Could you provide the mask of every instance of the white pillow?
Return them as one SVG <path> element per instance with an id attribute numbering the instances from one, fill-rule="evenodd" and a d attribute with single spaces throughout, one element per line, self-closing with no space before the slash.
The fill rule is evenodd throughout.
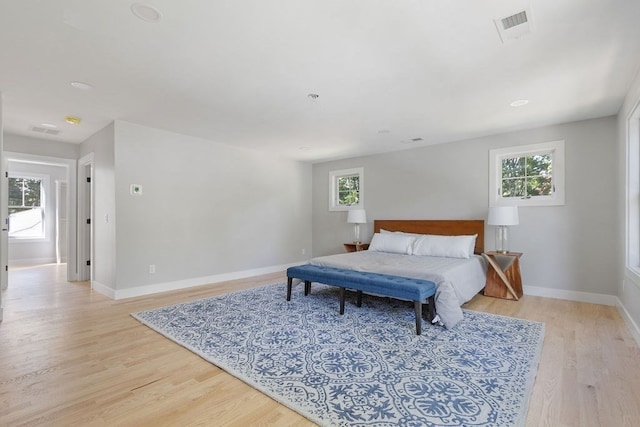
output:
<path id="1" fill-rule="evenodd" d="M 389 233 L 375 233 L 372 239 L 368 249 L 370 251 L 384 252 L 404 254 L 411 255 L 415 237 L 402 235 L 403 234 Z"/>
<path id="2" fill-rule="evenodd" d="M 477 234 L 473 235 L 459 236 L 425 235 L 416 239 L 412 251 L 413 255 L 433 256 L 438 257 L 463 258 L 468 258 L 473 255 Z"/>
<path id="3" fill-rule="evenodd" d="M 423 236 L 425 234 L 411 233 L 399 231 L 391 231 L 383 229 L 380 229 L 380 233 L 385 234 L 390 234 L 392 233 L 406 236 L 417 237 Z"/>

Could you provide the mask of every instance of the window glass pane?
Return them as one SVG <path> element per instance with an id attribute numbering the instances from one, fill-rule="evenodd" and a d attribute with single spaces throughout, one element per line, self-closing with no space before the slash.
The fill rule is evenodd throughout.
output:
<path id="1" fill-rule="evenodd" d="M 44 234 L 44 228 L 43 213 L 41 208 L 33 208 L 29 209 L 15 209 L 15 212 L 10 214 L 9 227 L 9 237 L 20 238 L 42 238 Z"/>
<path id="2" fill-rule="evenodd" d="M 515 157 L 515 158 L 502 159 L 502 177 L 505 178 L 521 177 L 525 175 L 525 157 Z"/>
<path id="3" fill-rule="evenodd" d="M 9 222 L 9 237 L 20 238 L 44 238 L 44 212 L 42 204 L 42 180 L 37 178 L 20 178 L 10 177 L 8 182 L 9 204 L 8 211 L 10 215 Z"/>
<path id="4" fill-rule="evenodd" d="M 337 181 L 338 185 L 338 203 L 341 205 L 353 205 L 358 203 L 359 197 L 359 176 L 346 176 L 338 177 Z"/>
<path id="5" fill-rule="evenodd" d="M 18 183 L 18 179 L 14 178 L 9 178 L 8 188 L 8 192 L 9 196 L 8 203 L 9 206 L 22 206 L 22 185 Z"/>
<path id="6" fill-rule="evenodd" d="M 510 179 L 504 179 L 502 182 L 502 191 L 501 193 L 502 197 L 525 197 L 525 178 L 512 178 Z"/>
<path id="7" fill-rule="evenodd" d="M 509 197 L 528 198 L 534 196 L 544 196 L 551 195 L 553 186 L 551 169 L 552 161 L 552 156 L 550 152 L 545 154 L 510 158 L 502 160 L 502 197 Z"/>
<path id="8" fill-rule="evenodd" d="M 41 179 L 23 178 L 9 178 L 9 207 L 28 207 L 41 206 Z"/>
<path id="9" fill-rule="evenodd" d="M 526 188 L 527 192 L 526 194 L 530 196 L 544 196 L 552 194 L 552 180 L 551 176 L 546 177 L 544 176 L 540 176 L 538 177 L 531 177 L 527 179 Z"/>
<path id="10" fill-rule="evenodd" d="M 536 176 L 540 175 L 545 176 L 551 176 L 552 170 L 552 157 L 550 153 L 547 154 L 530 156 L 526 158 L 527 164 L 527 169 L 526 174 L 529 176 Z"/>

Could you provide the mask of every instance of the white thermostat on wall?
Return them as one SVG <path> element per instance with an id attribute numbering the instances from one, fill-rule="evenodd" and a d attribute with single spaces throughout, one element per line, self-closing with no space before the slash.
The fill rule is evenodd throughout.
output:
<path id="1" fill-rule="evenodd" d="M 131 184 L 130 187 L 130 194 L 133 195 L 142 195 L 142 186 L 137 184 Z"/>

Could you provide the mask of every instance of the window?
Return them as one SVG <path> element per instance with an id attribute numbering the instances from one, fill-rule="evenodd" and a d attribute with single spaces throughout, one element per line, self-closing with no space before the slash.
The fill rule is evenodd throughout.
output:
<path id="1" fill-rule="evenodd" d="M 329 175 L 330 177 L 330 203 L 329 210 L 334 211 L 338 211 L 347 210 L 351 207 L 363 207 L 363 168 L 354 168 L 345 170 L 331 171 Z"/>
<path id="2" fill-rule="evenodd" d="M 9 237 L 20 239 L 44 239 L 44 199 L 43 178 L 35 177 L 27 177 L 11 176 L 8 182 L 8 191 L 9 199 L 8 203 L 9 221 Z"/>
<path id="3" fill-rule="evenodd" d="M 512 205 L 527 206 L 541 206 L 564 205 L 564 141 L 553 142 L 490 150 L 490 206 L 508 206 Z"/>
<path id="4" fill-rule="evenodd" d="M 631 112 L 627 118 L 627 166 L 626 177 L 627 181 L 626 188 L 627 192 L 626 209 L 626 272 L 625 277 L 629 279 L 633 283 L 640 287 L 640 171 L 640 101 Z"/>

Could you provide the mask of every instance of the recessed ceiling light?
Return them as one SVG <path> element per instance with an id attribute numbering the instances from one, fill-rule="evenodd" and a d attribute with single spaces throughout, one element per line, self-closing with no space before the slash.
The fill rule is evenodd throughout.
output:
<path id="1" fill-rule="evenodd" d="M 84 90 L 89 90 L 93 89 L 93 86 L 87 83 L 76 81 L 74 81 L 70 83 L 71 86 L 77 89 Z"/>
<path id="2" fill-rule="evenodd" d="M 160 21 L 162 17 L 162 15 L 159 10 L 154 7 L 147 4 L 139 3 L 134 3 L 131 7 L 132 13 L 138 18 L 147 22 L 156 23 Z"/>
<path id="3" fill-rule="evenodd" d="M 299 150 L 304 151 L 306 151 L 310 149 L 310 147 L 306 146 L 303 146 L 299 147 Z"/>
<path id="4" fill-rule="evenodd" d="M 529 103 L 529 100 L 525 99 L 522 99 L 511 102 L 510 105 L 512 107 L 518 107 L 526 105 Z"/>
<path id="5" fill-rule="evenodd" d="M 81 123 L 81 118 L 80 118 L 76 116 L 66 116 L 65 118 L 65 122 L 72 125 L 77 125 Z"/>
<path id="6" fill-rule="evenodd" d="M 47 128 L 53 129 L 57 128 L 57 125 L 49 123 L 41 123 L 40 127 L 41 126 Z"/>

